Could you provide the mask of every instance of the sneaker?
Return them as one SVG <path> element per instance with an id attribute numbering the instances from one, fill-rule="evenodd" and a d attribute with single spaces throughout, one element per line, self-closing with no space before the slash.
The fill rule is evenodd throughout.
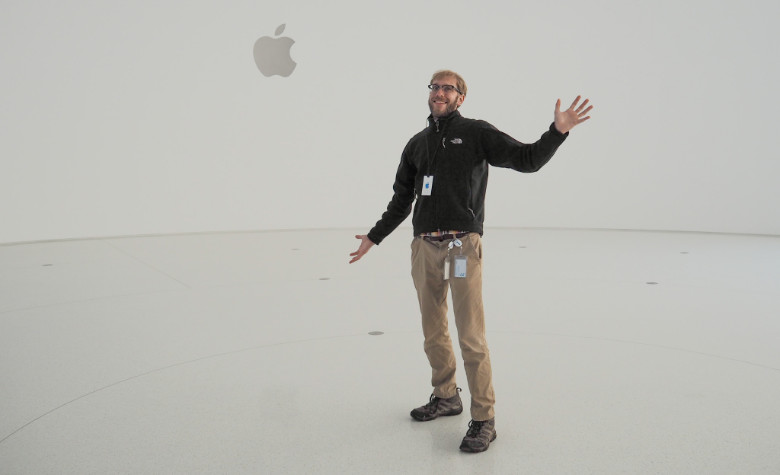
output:
<path id="1" fill-rule="evenodd" d="M 472 420 L 469 424 L 469 428 L 466 434 L 459 449 L 465 452 L 477 453 L 482 452 L 487 450 L 491 442 L 495 440 L 497 436 L 495 429 L 495 418 L 485 421 L 476 421 Z"/>
<path id="2" fill-rule="evenodd" d="M 456 395 L 449 398 L 439 398 L 432 394 L 428 403 L 423 406 L 413 409 L 410 414 L 415 419 L 419 421 L 429 421 L 435 419 L 440 416 L 449 416 L 461 414 L 463 410 L 462 402 L 458 393 L 461 391 L 461 388 L 456 388 Z"/>

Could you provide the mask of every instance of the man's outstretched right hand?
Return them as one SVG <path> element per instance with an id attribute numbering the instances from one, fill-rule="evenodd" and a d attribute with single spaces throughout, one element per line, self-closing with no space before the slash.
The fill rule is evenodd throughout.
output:
<path id="1" fill-rule="evenodd" d="M 361 240 L 361 243 L 357 251 L 350 254 L 352 258 L 349 263 L 353 263 L 357 261 L 363 257 L 375 244 L 365 235 L 356 235 L 355 238 Z"/>

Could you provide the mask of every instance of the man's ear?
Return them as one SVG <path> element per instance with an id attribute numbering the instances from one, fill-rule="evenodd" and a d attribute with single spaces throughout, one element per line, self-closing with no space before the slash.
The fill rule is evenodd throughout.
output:
<path id="1" fill-rule="evenodd" d="M 465 95 L 461 94 L 458 95 L 457 103 L 457 107 L 459 108 L 465 100 Z"/>

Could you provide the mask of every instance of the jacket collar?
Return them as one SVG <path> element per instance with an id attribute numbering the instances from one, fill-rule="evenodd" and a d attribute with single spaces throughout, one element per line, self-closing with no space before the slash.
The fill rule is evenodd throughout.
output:
<path id="1" fill-rule="evenodd" d="M 435 127 L 435 125 L 438 121 L 439 128 L 440 129 L 445 125 L 452 119 L 461 117 L 460 113 L 457 109 L 446 116 L 439 118 L 437 122 L 433 117 L 432 114 L 428 116 L 428 127 Z"/>

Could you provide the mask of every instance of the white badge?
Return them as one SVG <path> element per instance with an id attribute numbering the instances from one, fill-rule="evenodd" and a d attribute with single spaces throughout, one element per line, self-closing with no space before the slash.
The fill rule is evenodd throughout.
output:
<path id="1" fill-rule="evenodd" d="M 433 178 L 435 178 L 431 175 L 427 175 L 429 176 L 424 176 L 424 178 L 421 195 L 424 196 L 430 196 L 431 194 L 433 182 Z"/>
<path id="2" fill-rule="evenodd" d="M 460 256 L 455 256 L 454 277 L 457 278 L 466 278 L 467 261 L 467 257 L 459 255 Z"/>

